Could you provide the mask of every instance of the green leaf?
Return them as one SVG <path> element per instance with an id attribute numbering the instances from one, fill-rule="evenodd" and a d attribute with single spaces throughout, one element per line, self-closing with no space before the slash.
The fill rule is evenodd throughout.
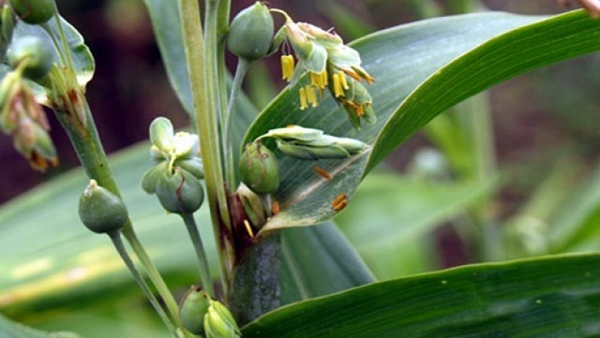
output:
<path id="1" fill-rule="evenodd" d="M 282 305 L 297 301 L 330 294 L 358 286 L 374 282 L 375 278 L 356 251 L 334 223 L 327 222 L 324 224 L 312 227 L 283 229 L 282 238 L 283 263 L 280 278 L 282 293 L 280 300 Z"/>
<path id="2" fill-rule="evenodd" d="M 295 86 L 284 90 L 259 117 L 250 128 L 245 138 L 246 143 L 271 129 L 292 124 L 321 129 L 332 135 L 356 138 L 373 145 L 371 151 L 345 160 L 312 162 L 296 160 L 285 156 L 281 158 L 281 186 L 275 197 L 282 207 L 282 212 L 272 218 L 263 231 L 286 227 L 313 225 L 333 217 L 337 213 L 330 204 L 338 195 L 344 193 L 350 198 L 362 177 L 402 142 L 438 114 L 457 103 L 497 83 L 543 65 L 591 52 L 600 49 L 600 22 L 591 19 L 581 10 L 550 18 L 532 17 L 498 13 L 484 13 L 434 19 L 406 25 L 376 33 L 357 41 L 353 45 L 361 54 L 364 67 L 377 81 L 368 88 L 373 97 L 373 106 L 378 116 L 378 122 L 357 131 L 348 122 L 342 109 L 328 96 L 314 109 L 300 111 L 298 92 L 304 81 L 299 81 Z M 333 180 L 325 180 L 313 171 L 315 164 L 334 174 Z"/>
<path id="3" fill-rule="evenodd" d="M 11 321 L 0 315 L 0 337 L 7 338 L 80 338 L 80 336 L 76 334 L 68 332 L 62 332 L 48 333 L 28 327 L 24 325 Z"/>
<path id="4" fill-rule="evenodd" d="M 495 336 L 520 337 L 590 337 L 600 334 L 600 254 L 549 257 L 503 263 L 474 265 L 373 284 L 333 295 L 290 305 L 265 315 L 243 328 L 243 336 L 247 338 L 258 337 L 301 338 L 318 337 L 452 337 Z"/>
<path id="5" fill-rule="evenodd" d="M 185 58 L 183 36 L 181 29 L 181 20 L 179 16 L 178 1 L 143 0 L 148 10 L 161 55 L 171 84 L 178 98 L 185 110 L 189 113 L 193 112 L 191 89 L 189 82 L 189 75 Z"/>
<path id="6" fill-rule="evenodd" d="M 600 162 L 590 177 L 574 191 L 567 201 L 560 206 L 548 221 L 548 239 L 551 252 L 557 253 L 576 250 L 586 250 L 599 248 L 600 232 L 598 225 L 600 222 Z"/>
<path id="7" fill-rule="evenodd" d="M 380 278 L 398 277 L 405 273 L 404 263 L 414 266 L 417 259 L 425 260 L 429 258 L 429 265 L 422 261 L 421 266 L 433 266 L 431 256 L 423 258 L 400 254 L 398 250 L 407 247 L 407 242 L 423 243 L 423 235 L 430 233 L 433 229 L 463 212 L 470 206 L 479 202 L 491 193 L 496 186 L 496 180 L 491 179 L 487 184 L 478 184 L 474 182 L 432 182 L 414 177 L 404 177 L 397 174 L 376 171 L 367 177 L 359 187 L 352 201 L 345 212 L 336 217 L 336 221 L 374 272 Z M 419 251 L 416 246 L 410 248 L 412 252 Z"/>
<path id="8" fill-rule="evenodd" d="M 85 43 L 83 38 L 77 30 L 69 23 L 65 19 L 61 17 L 61 23 L 65 36 L 75 71 L 79 85 L 84 86 L 92 79 L 95 69 L 95 62 L 92 53 Z M 31 25 L 19 20 L 15 28 L 13 39 L 14 42 L 21 37 L 28 36 L 36 36 L 46 41 L 49 46 L 54 46 L 53 51 L 56 62 L 60 61 L 59 50 L 64 52 L 62 44 L 57 40 L 53 40 L 53 38 L 57 39 L 60 36 L 56 20 L 52 19 L 46 25 L 49 30 L 46 30 L 39 25 Z M 56 41 L 61 45 L 57 46 L 53 41 Z"/>

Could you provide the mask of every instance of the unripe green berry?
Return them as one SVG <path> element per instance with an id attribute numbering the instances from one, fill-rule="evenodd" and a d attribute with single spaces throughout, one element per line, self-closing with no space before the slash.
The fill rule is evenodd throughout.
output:
<path id="1" fill-rule="evenodd" d="M 87 228 L 96 233 L 109 233 L 118 230 L 123 227 L 128 220 L 128 212 L 123 202 L 120 198 L 101 186 L 94 180 L 90 180 L 90 183 L 81 196 L 79 203 L 79 215 L 82 222 Z"/>
<path id="2" fill-rule="evenodd" d="M 276 191 L 279 186 L 280 180 L 280 171 L 278 161 L 273 153 L 259 141 L 257 141 L 247 145 L 245 150 L 240 159 L 239 170 L 240 168 L 241 181 L 247 185 L 251 190 L 259 194 L 267 194 Z"/>
<path id="3" fill-rule="evenodd" d="M 208 310 L 210 303 L 207 295 L 197 287 L 193 286 L 192 287 L 181 304 L 179 313 L 181 322 L 186 330 L 196 335 L 204 335 L 204 318 Z"/>
<path id="4" fill-rule="evenodd" d="M 16 69 L 22 62 L 26 62 L 25 67 L 23 70 L 23 75 L 32 80 L 36 80 L 41 78 L 46 75 L 52 66 L 53 60 L 52 52 L 49 45 L 39 38 L 32 36 L 27 36 L 13 41 L 8 51 L 7 56 L 8 62 L 13 69 Z"/>
<path id="5" fill-rule="evenodd" d="M 176 167 L 173 174 L 167 173 L 161 176 L 155 188 L 155 192 L 158 197 L 160 202 L 165 209 L 170 212 L 179 214 L 192 213 L 199 209 L 204 199 L 204 192 L 199 180 L 195 176 L 183 169 Z"/>
<path id="6" fill-rule="evenodd" d="M 252 61 L 265 57 L 268 53 L 272 45 L 274 32 L 274 25 L 272 17 L 268 8 L 261 2 L 256 2 L 255 4 L 245 9 L 238 13 L 231 23 L 227 39 L 228 48 L 231 52 L 239 57 Z"/>
<path id="7" fill-rule="evenodd" d="M 10 2 L 17 15 L 25 22 L 31 24 L 41 24 L 45 23 L 50 20 L 55 13 L 55 0 L 10 0 Z"/>

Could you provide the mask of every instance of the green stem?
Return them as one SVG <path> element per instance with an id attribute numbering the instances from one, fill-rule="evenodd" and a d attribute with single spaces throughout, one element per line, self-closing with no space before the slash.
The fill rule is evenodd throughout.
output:
<path id="1" fill-rule="evenodd" d="M 183 328 L 179 316 L 179 309 L 177 303 L 161 275 L 140 242 L 130 222 L 122 230 L 123 235 L 126 239 L 142 265 L 145 269 L 148 276 L 153 283 L 157 291 L 163 300 L 169 313 L 178 327 L 182 329 L 186 337 L 191 337 Z"/>
<path id="2" fill-rule="evenodd" d="M 243 58 L 239 58 L 235 74 L 233 79 L 232 86 L 227 109 L 225 133 L 226 146 L 225 155 L 226 153 L 227 186 L 231 193 L 235 192 L 235 174 L 236 166 L 234 162 L 232 135 L 233 122 L 235 113 L 235 104 L 238 96 L 245 76 L 251 63 L 247 60 Z"/>
<path id="3" fill-rule="evenodd" d="M 228 204 L 223 177 L 221 150 L 222 144 L 218 134 L 219 128 L 218 122 L 216 77 L 218 76 L 216 57 L 216 8 L 218 4 L 213 1 L 208 1 L 207 5 L 206 28 L 206 46 L 203 37 L 200 19 L 200 11 L 197 0 L 179 0 L 179 6 L 182 23 L 182 30 L 185 43 L 185 53 L 193 96 L 194 108 L 200 140 L 201 151 L 204 163 L 206 188 L 216 241 L 220 246 L 219 254 L 221 259 L 222 277 L 228 280 L 232 272 L 233 252 L 228 248 L 227 237 L 221 238 L 223 232 L 221 226 L 231 234 L 231 223 L 228 208 Z M 223 288 L 225 296 L 227 293 L 227 283 L 223 283 Z"/>
<path id="4" fill-rule="evenodd" d="M 128 254 L 122 242 L 121 235 L 119 231 L 108 233 L 108 234 L 116 250 L 143 292 L 162 320 L 167 327 L 173 337 L 178 338 L 179 336 L 176 330 L 155 296 L 135 266 L 135 265 Z"/>
<path id="5" fill-rule="evenodd" d="M 199 266 L 200 270 L 200 274 L 201 282 L 206 293 L 210 296 L 214 298 L 215 294 L 210 274 L 209 264 L 207 259 L 202 241 L 194 218 L 192 213 L 182 213 L 181 216 L 186 226 L 189 235 L 194 247 L 198 261 Z"/>
<path id="6" fill-rule="evenodd" d="M 75 98 L 81 102 L 71 102 L 67 105 L 55 107 L 55 115 L 65 130 L 88 177 L 97 181 L 99 185 L 107 189 L 117 196 L 121 197 L 119 189 L 115 180 L 105 152 L 103 148 L 88 104 L 83 94 L 78 92 L 78 86 L 72 78 L 70 86 L 65 80 L 64 75 L 58 68 L 52 68 L 50 76 L 53 87 L 53 94 L 58 97 L 57 102 L 72 100 L 67 93 L 75 92 L 79 93 Z M 161 276 L 139 241 L 130 220 L 129 220 L 122 230 L 123 234 L 139 259 L 166 305 L 170 314 L 180 328 L 177 304 Z M 84 123 L 79 111 L 74 111 L 74 107 L 81 107 Z"/>

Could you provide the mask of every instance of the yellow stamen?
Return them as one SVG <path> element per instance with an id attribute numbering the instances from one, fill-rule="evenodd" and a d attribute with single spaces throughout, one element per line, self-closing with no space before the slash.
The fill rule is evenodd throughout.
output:
<path id="1" fill-rule="evenodd" d="M 347 81 L 343 72 L 341 71 L 339 71 L 339 74 L 342 86 L 345 89 L 343 90 L 348 90 L 349 88 Z"/>
<path id="2" fill-rule="evenodd" d="M 340 74 L 337 73 L 333 75 L 333 82 L 334 96 L 337 98 L 341 96 L 342 97 L 344 96 L 344 92 L 342 86 L 341 80 L 340 78 Z"/>
<path id="3" fill-rule="evenodd" d="M 311 85 L 307 85 L 306 87 L 305 85 L 305 89 L 308 102 L 311 103 L 312 107 L 316 107 L 318 104 L 317 96 L 316 93 L 316 89 L 315 87 Z"/>
<path id="4" fill-rule="evenodd" d="M 291 55 L 282 55 L 281 58 L 282 75 L 282 79 L 286 80 L 286 81 L 290 82 L 293 76 L 295 66 L 295 62 L 293 56 Z"/>
<path id="5" fill-rule="evenodd" d="M 307 108 L 307 95 L 304 87 L 299 90 L 300 102 L 301 105 L 300 109 L 303 110 Z"/>
<path id="6" fill-rule="evenodd" d="M 327 71 L 325 70 L 324 72 L 318 73 L 310 72 L 311 85 L 315 86 L 321 89 L 324 89 L 327 84 Z"/>

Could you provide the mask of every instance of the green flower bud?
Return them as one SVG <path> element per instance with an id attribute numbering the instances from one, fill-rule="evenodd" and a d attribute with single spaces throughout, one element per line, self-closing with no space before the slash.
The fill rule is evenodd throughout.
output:
<path id="1" fill-rule="evenodd" d="M 94 180 L 90 180 L 90 183 L 81 196 L 79 203 L 79 215 L 82 222 L 87 228 L 96 233 L 109 233 L 118 230 L 123 227 L 128 220 L 128 213 L 124 203 L 121 199 L 106 189 L 102 187 Z"/>
<path id="2" fill-rule="evenodd" d="M 267 194 L 276 191 L 279 186 L 280 180 L 279 164 L 274 154 L 258 140 L 247 145 L 245 150 L 240 159 L 240 164 L 239 164 L 241 179 L 250 189 L 259 194 Z"/>
<path id="3" fill-rule="evenodd" d="M 274 25 L 272 17 L 268 8 L 261 2 L 257 1 L 255 4 L 245 9 L 238 13 L 231 23 L 227 39 L 228 48 L 234 54 L 241 58 L 249 60 L 256 60 L 265 57 L 269 52 L 273 42 L 274 30 Z"/>
<path id="4" fill-rule="evenodd" d="M 178 159 L 174 162 L 174 166 L 179 167 L 187 171 L 193 175 L 198 179 L 204 179 L 203 165 L 202 160 L 198 157 L 193 157 L 191 158 L 184 158 Z"/>
<path id="5" fill-rule="evenodd" d="M 168 171 L 168 162 L 162 162 L 148 169 L 143 175 L 141 181 L 141 186 L 144 191 L 149 194 L 154 194 L 158 183 L 162 176 L 167 175 Z"/>
<path id="6" fill-rule="evenodd" d="M 149 131 L 150 139 L 153 144 L 161 151 L 168 153 L 175 150 L 174 136 L 174 129 L 172 123 L 167 118 L 159 117 L 154 119 L 150 126 Z"/>
<path id="7" fill-rule="evenodd" d="M 20 18 L 25 22 L 31 24 L 41 24 L 46 22 L 50 20 L 55 13 L 55 4 L 54 0 L 10 0 L 12 6 L 15 11 Z"/>
<path id="8" fill-rule="evenodd" d="M 51 49 L 44 41 L 37 37 L 31 36 L 27 36 L 13 41 L 8 51 L 7 58 L 8 62 L 14 70 L 18 68 L 22 61 L 26 63 L 23 70 L 23 76 L 35 81 L 45 76 L 53 65 L 53 57 Z"/>
<path id="9" fill-rule="evenodd" d="M 207 314 L 210 303 L 207 295 L 199 288 L 195 286 L 192 286 L 181 303 L 179 313 L 181 322 L 186 330 L 196 335 L 204 335 L 204 319 L 206 314 Z"/>
<path id="10" fill-rule="evenodd" d="M 193 213 L 199 209 L 204 199 L 204 192 L 199 180 L 190 173 L 183 169 L 176 167 L 173 174 L 167 173 L 163 174 L 158 181 L 155 190 L 160 202 L 165 209 L 170 212 L 179 214 L 188 213 Z"/>
<path id="11" fill-rule="evenodd" d="M 301 159 L 313 160 L 322 159 L 343 159 L 351 156 L 352 155 L 338 145 L 322 146 L 308 146 L 277 140 L 277 145 L 280 150 L 286 154 Z"/>
<path id="12" fill-rule="evenodd" d="M 267 216 L 267 209 L 263 200 L 263 199 L 251 190 L 242 182 L 237 189 L 237 194 L 241 201 L 243 207 L 252 225 L 257 227 L 261 227 L 266 222 Z"/>
<path id="13" fill-rule="evenodd" d="M 237 324 L 230 311 L 222 304 L 220 302 L 211 300 L 206 316 L 204 318 L 204 327 L 207 338 L 236 338 L 241 337 L 241 332 Z"/>
<path id="14" fill-rule="evenodd" d="M 279 139 L 289 140 L 310 141 L 318 138 L 324 134 L 322 130 L 310 128 L 306 128 L 296 125 L 291 125 L 284 128 L 280 128 L 272 129 L 264 136 L 271 137 Z"/>

